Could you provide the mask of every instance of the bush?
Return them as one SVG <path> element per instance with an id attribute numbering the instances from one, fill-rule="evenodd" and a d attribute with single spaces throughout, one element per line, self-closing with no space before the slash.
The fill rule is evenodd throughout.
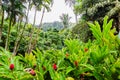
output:
<path id="1" fill-rule="evenodd" d="M 76 27 L 73 27 L 72 32 L 72 36 L 74 36 L 78 38 L 82 41 L 86 42 L 90 39 L 94 39 L 93 38 L 92 34 L 88 26 L 86 21 L 80 21 L 79 23 L 74 26 Z"/>

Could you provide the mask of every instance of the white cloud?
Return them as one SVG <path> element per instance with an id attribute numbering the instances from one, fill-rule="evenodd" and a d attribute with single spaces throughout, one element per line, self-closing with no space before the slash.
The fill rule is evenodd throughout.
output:
<path id="1" fill-rule="evenodd" d="M 72 16 L 71 21 L 71 22 L 75 22 L 74 14 L 72 10 L 69 6 L 66 6 L 65 2 L 64 4 L 64 0 L 54 0 L 54 3 L 52 7 L 50 12 L 46 12 L 43 19 L 43 22 L 49 22 L 60 21 L 59 16 L 63 14 L 61 13 L 68 13 L 71 18 Z M 32 9 L 29 15 L 29 22 L 32 23 L 33 23 L 34 15 L 35 10 L 33 9 Z M 37 12 L 36 23 L 37 24 L 39 24 L 41 17 L 42 13 L 41 15 L 41 12 Z"/>

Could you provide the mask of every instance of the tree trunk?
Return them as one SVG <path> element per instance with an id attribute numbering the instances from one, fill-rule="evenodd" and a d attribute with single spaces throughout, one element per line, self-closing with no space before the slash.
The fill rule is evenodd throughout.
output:
<path id="1" fill-rule="evenodd" d="M 3 9 L 1 22 L 0 31 L 0 41 L 2 37 L 2 30 L 4 23 L 4 9 Z"/>
<path id="2" fill-rule="evenodd" d="M 23 36 L 23 34 L 25 30 L 25 28 L 28 22 L 28 16 L 30 9 L 30 1 L 29 3 L 27 13 L 26 17 L 26 21 L 23 27 L 23 29 L 19 37 L 19 39 L 15 42 L 14 51 L 13 49 L 13 54 L 16 55 L 21 41 Z"/>
<path id="3" fill-rule="evenodd" d="M 43 19 L 45 12 L 45 6 L 43 9 L 42 15 L 39 26 L 39 30 L 41 28 Z"/>
<path id="4" fill-rule="evenodd" d="M 118 33 L 119 33 L 120 29 L 120 12 L 118 12 L 117 19 L 117 24 L 116 22 L 117 26 L 116 27 L 118 28 L 116 28 Z M 114 6 L 119 6 L 119 2 L 120 1 L 116 0 L 116 5 Z"/>
<path id="5" fill-rule="evenodd" d="M 75 12 L 75 18 L 76 24 L 78 22 L 77 15 Z"/>
<path id="6" fill-rule="evenodd" d="M 42 15 L 38 29 L 36 36 L 36 37 L 33 44 L 33 49 L 36 45 L 38 40 L 39 32 L 40 34 L 40 29 L 42 25 L 42 22 L 44 17 L 45 11 L 45 6 L 43 9 Z"/>
<path id="7" fill-rule="evenodd" d="M 10 38 L 11 28 L 12 18 L 12 14 L 11 12 L 10 19 L 10 20 L 8 28 L 8 32 L 6 40 L 5 49 L 5 50 L 9 50 L 9 46 Z"/>
<path id="8" fill-rule="evenodd" d="M 16 51 L 17 49 L 19 39 L 20 33 L 20 28 L 17 28 L 17 37 L 15 41 L 13 52 L 15 54 L 18 52 Z M 19 27 L 23 26 L 21 25 L 22 23 L 22 21 L 21 19 L 17 27 L 21 26 Z"/>
<path id="9" fill-rule="evenodd" d="M 120 13 L 118 13 L 118 19 L 119 23 L 118 21 L 118 27 L 120 33 Z"/>
<path id="10" fill-rule="evenodd" d="M 28 45 L 29 45 L 28 48 L 28 53 L 31 53 L 33 48 L 32 42 L 33 40 L 33 36 L 34 30 L 36 19 L 37 9 L 35 8 L 34 21 L 33 22 L 32 29 L 30 35 L 30 41 Z"/>

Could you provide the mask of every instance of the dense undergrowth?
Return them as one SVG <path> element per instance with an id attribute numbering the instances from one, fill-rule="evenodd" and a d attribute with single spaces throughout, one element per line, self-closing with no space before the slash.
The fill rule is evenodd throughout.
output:
<path id="1" fill-rule="evenodd" d="M 33 45 L 33 50 L 37 49 L 36 48 L 36 47 L 41 50 L 46 50 L 54 48 L 55 49 L 61 49 L 64 45 L 64 39 L 72 38 L 71 37 L 70 30 L 59 31 L 59 30 L 54 29 L 50 29 L 46 31 L 42 30 L 39 31 L 38 38 L 36 38 L 36 36 L 38 29 L 37 27 L 34 27 L 34 30 L 33 28 L 31 24 L 26 25 L 26 28 L 24 30 L 24 35 L 23 33 L 21 40 L 20 37 L 23 29 L 22 28 L 24 27 L 24 23 L 20 23 L 22 24 L 20 26 L 18 22 L 16 25 L 12 26 L 11 31 L 11 33 L 9 43 L 10 43 L 9 46 L 9 51 L 12 52 L 13 52 L 15 47 L 15 44 L 18 40 L 19 44 L 18 42 L 19 48 L 18 46 L 17 54 L 19 54 L 19 53 L 23 55 L 24 55 L 24 53 L 28 52 L 28 50 L 31 38 L 30 35 L 33 30 L 35 31 L 34 32 L 32 38 L 31 44 Z M 0 41 L 0 45 L 1 47 L 5 47 L 6 39 L 7 35 L 7 31 L 8 25 L 9 25 L 7 21 L 5 21 L 5 22 L 2 34 L 3 34 L 1 39 Z M 36 40 L 36 44 L 35 42 Z"/>
<path id="2" fill-rule="evenodd" d="M 112 25 L 112 20 L 108 21 L 108 17 L 105 17 L 103 23 L 103 27 L 102 25 L 103 30 L 101 31 L 99 23 L 95 21 L 95 23 L 94 24 L 90 23 L 87 24 L 89 25 L 93 35 L 96 39 L 92 41 L 90 40 L 86 43 L 83 42 L 78 39 L 70 39 L 70 37 L 63 40 L 64 43 L 64 47 L 60 48 L 61 49 L 55 48 L 60 44 L 57 43 L 53 43 L 57 45 L 56 47 L 53 47 L 52 47 L 50 42 L 49 47 L 53 48 L 40 50 L 41 48 L 34 49 L 33 52 L 29 54 L 27 53 L 26 52 L 24 56 L 20 54 L 19 54 L 16 56 L 15 56 L 10 52 L 7 51 L 2 48 L 0 48 L 0 80 L 116 80 L 120 79 L 120 54 L 119 56 L 120 50 L 120 40 L 118 37 L 118 35 L 114 35 L 115 31 L 115 29 L 111 29 Z M 63 39 L 60 37 L 60 38 L 53 36 L 53 38 L 51 39 L 56 40 L 56 39 L 59 40 L 54 42 L 57 42 L 62 41 L 59 39 Z M 47 39 L 47 37 L 44 38 L 46 39 L 45 42 Z M 54 35 L 57 35 L 55 32 Z M 51 37 L 52 37 L 52 36 L 48 36 Z"/>

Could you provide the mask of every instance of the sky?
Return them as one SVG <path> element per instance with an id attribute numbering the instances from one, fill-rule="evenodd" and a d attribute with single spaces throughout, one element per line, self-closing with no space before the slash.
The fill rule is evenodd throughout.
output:
<path id="1" fill-rule="evenodd" d="M 64 0 L 54 0 L 54 3 L 52 7 L 51 6 L 51 11 L 49 12 L 45 12 L 43 20 L 43 23 L 48 22 L 60 21 L 59 15 L 60 16 L 64 13 L 68 14 L 71 18 L 72 17 L 70 21 L 73 22 L 75 22 L 75 19 L 74 14 L 72 10 L 69 6 L 68 4 L 66 7 L 66 3 L 65 5 Z M 29 22 L 32 23 L 33 23 L 34 18 L 34 14 L 35 10 L 33 8 L 30 12 L 29 17 Z M 36 22 L 37 26 L 40 22 L 41 17 L 42 13 L 41 15 L 42 12 L 37 12 Z"/>

